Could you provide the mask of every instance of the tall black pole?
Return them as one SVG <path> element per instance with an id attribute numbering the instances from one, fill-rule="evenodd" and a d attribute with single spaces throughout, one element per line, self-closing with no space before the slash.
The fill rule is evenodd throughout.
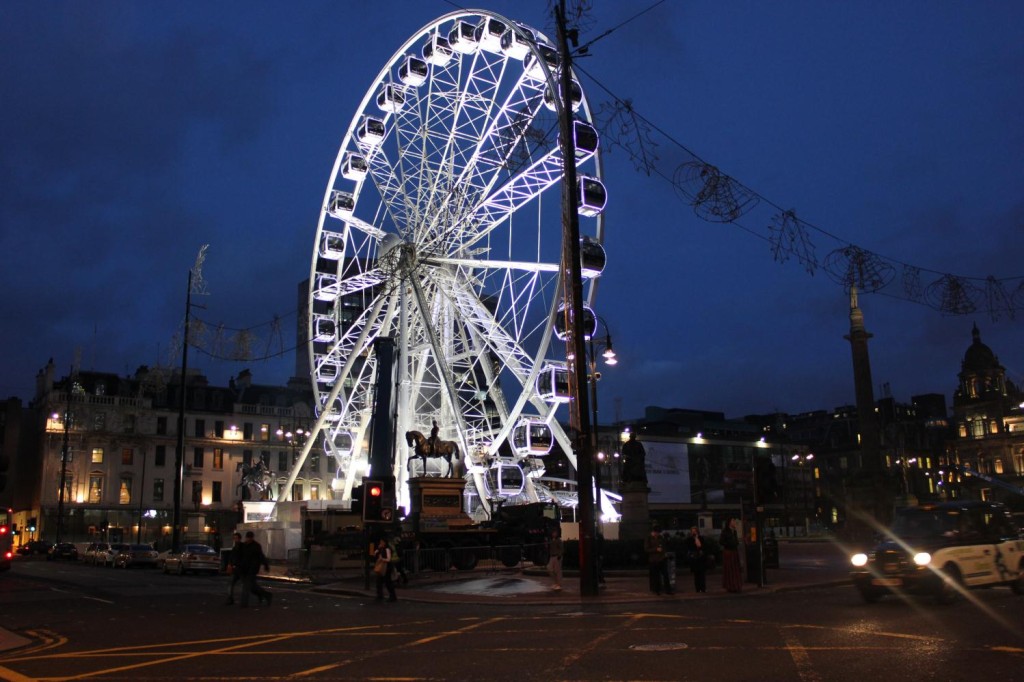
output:
<path id="1" fill-rule="evenodd" d="M 71 414 L 71 399 L 73 383 L 74 370 L 73 366 L 66 387 L 66 404 L 63 421 L 64 432 L 63 436 L 61 462 L 61 470 L 58 497 L 58 505 L 56 538 L 55 542 L 59 544 L 62 540 L 64 524 L 64 514 L 67 473 L 67 466 L 69 451 L 69 433 Z"/>
<path id="2" fill-rule="evenodd" d="M 596 596 L 598 592 L 597 572 L 593 550 L 594 531 L 593 456 L 591 427 L 588 406 L 586 348 L 584 339 L 580 241 L 571 82 L 571 62 L 565 18 L 565 0 L 560 0 L 555 10 L 558 39 L 561 110 L 559 114 L 560 144 L 564 167 L 562 199 L 563 205 L 562 255 L 561 270 L 565 324 L 567 334 L 567 357 L 570 397 L 570 425 L 575 431 L 579 536 L 580 593 L 584 596 Z"/>
<path id="3" fill-rule="evenodd" d="M 172 550 L 177 552 L 180 545 L 181 502 L 182 496 L 185 440 L 186 380 L 190 319 L 191 297 L 193 272 L 190 268 L 188 276 L 188 284 L 187 288 L 180 385 L 180 401 L 177 425 L 177 443 L 175 459 L 172 542 Z"/>
<path id="4" fill-rule="evenodd" d="M 136 540 L 136 544 L 141 544 L 141 533 L 143 520 L 144 504 L 145 475 L 146 471 L 146 454 L 144 448 L 142 452 L 142 469 L 141 480 L 138 488 L 139 502 L 139 517 Z"/>

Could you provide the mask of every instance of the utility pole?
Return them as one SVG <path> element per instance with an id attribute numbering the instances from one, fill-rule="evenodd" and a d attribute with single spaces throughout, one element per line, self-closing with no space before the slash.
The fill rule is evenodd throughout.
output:
<path id="1" fill-rule="evenodd" d="M 570 396 L 570 425 L 573 430 L 577 462 L 577 505 L 579 525 L 580 596 L 597 596 L 598 586 L 594 551 L 595 516 L 594 510 L 592 434 L 588 407 L 586 347 L 584 338 L 580 241 L 571 82 L 571 61 L 565 17 L 565 0 L 560 0 L 555 9 L 559 58 L 559 86 L 561 92 L 559 118 L 560 144 L 564 167 L 562 194 L 563 214 L 561 275 L 563 286 L 563 299 L 567 345 L 566 349 Z"/>
<path id="2" fill-rule="evenodd" d="M 67 478 L 67 466 L 70 446 L 69 441 L 69 433 L 71 414 L 71 399 L 74 382 L 75 371 L 72 367 L 66 388 L 66 404 L 63 419 L 63 437 L 61 459 L 61 469 L 58 496 L 58 505 L 56 539 L 57 544 L 61 543 L 64 529 L 64 514 Z"/>
<path id="3" fill-rule="evenodd" d="M 189 342 L 190 315 L 193 272 L 190 268 L 188 276 L 185 317 L 183 337 L 182 362 L 180 380 L 180 393 L 179 412 L 177 422 L 177 439 L 175 459 L 173 505 L 172 538 L 172 551 L 177 552 L 180 546 L 181 504 L 183 481 L 185 434 L 187 353 Z"/>

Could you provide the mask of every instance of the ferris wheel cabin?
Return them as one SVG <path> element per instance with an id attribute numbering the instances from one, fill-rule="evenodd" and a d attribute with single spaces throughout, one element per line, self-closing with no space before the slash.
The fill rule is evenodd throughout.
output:
<path id="1" fill-rule="evenodd" d="M 448 64 L 452 56 L 452 50 L 447 38 L 436 33 L 433 33 L 428 41 L 423 46 L 421 52 L 425 61 L 430 64 L 442 67 Z"/>
<path id="2" fill-rule="evenodd" d="M 344 254 L 344 246 L 345 242 L 342 234 L 334 232 L 324 231 L 322 234 L 319 251 L 319 255 L 323 258 L 330 260 L 338 260 L 342 258 Z"/>
<path id="3" fill-rule="evenodd" d="M 501 41 L 503 36 L 507 30 L 507 26 L 502 22 L 493 18 L 488 17 L 483 19 L 475 28 L 474 38 L 479 44 L 481 48 L 489 52 L 497 54 L 502 51 Z"/>
<path id="4" fill-rule="evenodd" d="M 322 273 L 317 275 L 313 294 L 314 298 L 319 301 L 331 302 L 335 300 L 340 293 L 340 284 L 337 276 L 332 274 Z"/>
<path id="5" fill-rule="evenodd" d="M 543 456 L 549 454 L 553 446 L 554 440 L 550 427 L 543 421 L 531 419 L 523 419 L 515 427 L 512 434 L 512 440 L 513 448 L 519 456 Z"/>
<path id="6" fill-rule="evenodd" d="M 513 497 L 520 494 L 525 486 L 525 475 L 520 465 L 516 463 L 499 460 L 493 463 L 485 475 L 485 485 L 492 496 L 501 497 Z"/>
<path id="7" fill-rule="evenodd" d="M 501 37 L 501 49 L 509 58 L 520 60 L 524 58 L 528 52 L 533 41 L 527 39 L 520 35 L 517 31 L 510 27 Z M 528 34 L 533 34 L 530 29 L 520 24 L 518 28 Z"/>
<path id="8" fill-rule="evenodd" d="M 368 165 L 365 157 L 358 154 L 350 153 L 345 156 L 342 166 L 342 176 L 347 179 L 355 181 L 359 181 L 366 177 L 368 170 Z"/>
<path id="9" fill-rule="evenodd" d="M 452 50 L 465 54 L 471 54 L 477 51 L 479 44 L 476 39 L 476 27 L 464 21 L 458 21 L 449 32 L 448 37 L 448 41 Z"/>
<path id="10" fill-rule="evenodd" d="M 581 239 L 580 251 L 581 257 L 581 274 L 584 279 L 591 279 L 599 276 L 602 274 L 607 262 L 607 256 L 603 245 L 593 238 L 588 236 L 583 236 Z"/>
<path id="11" fill-rule="evenodd" d="M 334 340 L 336 332 L 336 325 L 333 319 L 325 316 L 317 316 L 314 321 L 313 340 L 320 342 L 328 342 Z"/>
<path id="12" fill-rule="evenodd" d="M 570 401 L 569 382 L 569 375 L 567 366 L 553 363 L 545 366 L 537 376 L 536 385 L 538 397 L 549 403 L 562 403 Z"/>
<path id="13" fill-rule="evenodd" d="M 583 95 L 582 87 L 576 79 L 572 79 L 570 85 L 571 107 L 574 112 L 578 110 L 582 103 Z M 547 108 L 552 111 L 557 110 L 554 101 L 555 97 L 552 93 L 552 88 L 546 87 L 544 94 L 544 103 Z"/>
<path id="14" fill-rule="evenodd" d="M 580 175 L 577 180 L 578 202 L 578 210 L 580 214 L 589 217 L 593 217 L 602 213 L 607 203 L 607 193 L 603 183 L 596 177 Z"/>
<path id="15" fill-rule="evenodd" d="M 401 86 L 393 83 L 384 83 L 376 99 L 378 107 L 383 111 L 391 113 L 395 113 L 401 110 L 405 102 L 405 94 Z"/>
<path id="16" fill-rule="evenodd" d="M 415 87 L 422 85 L 427 79 L 427 63 L 418 57 L 409 55 L 398 69 L 398 79 L 408 86 Z"/>
<path id="17" fill-rule="evenodd" d="M 588 340 L 596 334 L 597 328 L 597 319 L 592 309 L 584 305 L 583 308 L 583 327 L 584 339 Z M 564 342 L 568 337 L 565 325 L 565 305 L 561 304 L 555 320 L 555 332 L 556 336 L 559 340 Z"/>
<path id="18" fill-rule="evenodd" d="M 363 118 L 356 133 L 357 140 L 364 145 L 372 147 L 378 145 L 382 142 L 385 135 L 385 125 L 382 120 L 374 117 L 367 116 Z"/>
<path id="19" fill-rule="evenodd" d="M 336 190 L 332 192 L 329 205 L 329 212 L 337 217 L 351 216 L 355 209 L 355 196 L 350 193 Z"/>
<path id="20" fill-rule="evenodd" d="M 540 63 L 535 57 L 535 53 L 531 51 L 527 53 L 524 59 L 524 71 L 526 76 L 534 80 L 543 81 L 547 79 Z M 559 67 L 560 59 L 557 51 L 552 47 L 545 45 L 538 45 L 537 49 L 541 54 L 542 58 L 552 73 L 555 73 Z"/>
<path id="21" fill-rule="evenodd" d="M 599 137 L 596 128 L 589 124 L 583 121 L 575 120 L 573 127 L 575 153 L 576 159 L 588 158 L 597 152 L 599 142 Z"/>

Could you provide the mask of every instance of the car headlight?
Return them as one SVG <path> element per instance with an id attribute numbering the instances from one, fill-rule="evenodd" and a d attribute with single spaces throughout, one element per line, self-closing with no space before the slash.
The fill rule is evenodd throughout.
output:
<path id="1" fill-rule="evenodd" d="M 851 556 L 851 563 L 855 566 L 860 567 L 865 566 L 868 562 L 868 558 L 867 554 L 863 553 L 857 553 Z"/>
<path id="2" fill-rule="evenodd" d="M 931 560 L 931 555 L 926 552 L 921 552 L 914 554 L 913 559 L 914 563 L 919 566 L 925 566 L 929 564 Z"/>

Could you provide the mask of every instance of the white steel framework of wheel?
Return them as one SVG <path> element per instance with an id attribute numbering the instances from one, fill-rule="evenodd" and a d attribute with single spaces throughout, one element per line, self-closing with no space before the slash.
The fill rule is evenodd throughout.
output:
<path id="1" fill-rule="evenodd" d="M 310 275 L 308 325 L 312 379 L 318 407 L 319 443 L 338 465 L 331 489 L 335 499 L 351 499 L 351 490 L 367 472 L 367 445 L 377 367 L 373 344 L 380 337 L 393 337 L 398 349 L 398 390 L 395 468 L 400 504 L 408 505 L 406 482 L 412 476 L 445 475 L 447 464 L 442 459 L 413 460 L 403 434 L 414 429 L 427 435 L 436 421 L 440 439 L 458 443 L 462 475 L 467 477 L 466 512 L 486 515 L 496 500 L 575 502 L 575 494 L 547 484 L 542 457 L 556 440 L 576 467 L 570 442 L 556 418 L 557 407 L 566 400 L 565 344 L 558 341 L 555 326 L 560 321 L 563 160 L 559 144 L 558 57 L 548 38 L 496 14 L 475 11 L 450 13 L 429 24 L 402 45 L 373 81 L 344 137 L 328 183 L 316 235 Z M 597 136 L 583 91 L 574 80 L 572 89 L 578 182 L 574 191 L 580 208 L 585 302 L 591 303 L 605 259 L 602 243 L 605 196 Z"/>

